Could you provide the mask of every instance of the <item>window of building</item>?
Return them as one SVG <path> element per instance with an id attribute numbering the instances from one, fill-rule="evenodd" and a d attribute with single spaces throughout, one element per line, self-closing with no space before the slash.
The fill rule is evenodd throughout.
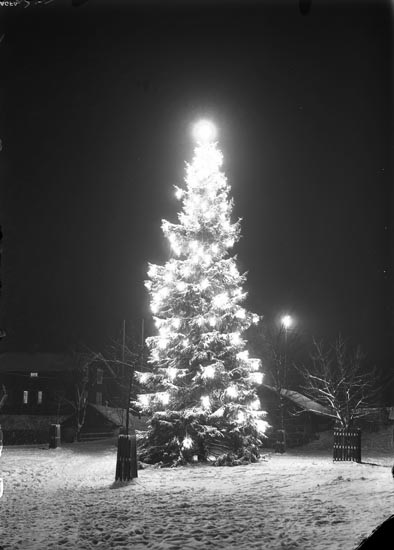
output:
<path id="1" fill-rule="evenodd" d="M 98 385 L 101 385 L 103 382 L 103 369 L 99 368 L 97 370 L 97 377 L 96 381 Z"/>
<path id="2" fill-rule="evenodd" d="M 38 391 L 37 394 L 37 402 L 38 404 L 42 404 L 43 394 L 43 392 L 42 391 Z"/>
<path id="3" fill-rule="evenodd" d="M 30 375 L 30 377 L 38 377 L 38 373 L 36 372 L 31 372 Z"/>
<path id="4" fill-rule="evenodd" d="M 96 404 L 98 405 L 102 405 L 102 392 L 96 392 Z"/>
<path id="5" fill-rule="evenodd" d="M 29 392 L 25 390 L 24 392 L 23 390 L 23 404 L 28 404 L 28 396 Z"/>

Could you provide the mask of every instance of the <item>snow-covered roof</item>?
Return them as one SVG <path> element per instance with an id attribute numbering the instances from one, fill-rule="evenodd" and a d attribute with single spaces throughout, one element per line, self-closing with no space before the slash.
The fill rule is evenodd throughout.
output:
<path id="1" fill-rule="evenodd" d="M 330 412 L 328 408 L 298 392 L 292 390 L 282 389 L 281 394 L 302 408 L 307 411 L 326 416 L 333 416 Z"/>
<path id="2" fill-rule="evenodd" d="M 0 372 L 46 372 L 50 371 L 54 372 L 69 371 L 76 367 L 76 363 L 70 355 L 63 354 L 49 353 L 6 352 L 4 353 L 0 353 Z"/>
<path id="3" fill-rule="evenodd" d="M 280 394 L 282 395 L 296 404 L 301 408 L 307 411 L 326 416 L 333 416 L 330 412 L 328 408 L 300 393 L 294 390 L 282 389 Z M 276 392 L 275 388 L 266 384 L 261 384 L 266 388 L 274 392 Z"/>

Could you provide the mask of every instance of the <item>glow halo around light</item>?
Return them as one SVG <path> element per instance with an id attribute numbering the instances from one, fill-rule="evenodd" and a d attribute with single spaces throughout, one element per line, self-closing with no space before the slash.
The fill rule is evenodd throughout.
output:
<path id="1" fill-rule="evenodd" d="M 198 142 L 204 143 L 208 143 L 213 142 L 216 137 L 217 133 L 217 129 L 213 123 L 207 119 L 202 119 L 194 124 L 192 132 L 194 139 Z"/>

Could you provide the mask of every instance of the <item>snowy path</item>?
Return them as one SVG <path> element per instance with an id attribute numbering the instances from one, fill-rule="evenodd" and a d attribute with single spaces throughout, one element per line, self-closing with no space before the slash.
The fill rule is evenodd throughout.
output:
<path id="1" fill-rule="evenodd" d="M 244 549 L 248 548 L 318 550 L 353 549 L 359 541 L 388 516 L 394 513 L 394 485 L 390 471 L 392 452 L 379 457 L 364 457 L 364 461 L 377 464 L 333 463 L 329 454 L 321 451 L 297 452 L 291 451 L 283 455 L 269 454 L 267 459 L 253 465 L 230 468 L 199 465 L 174 469 L 148 468 L 139 472 L 139 477 L 129 484 L 120 486 L 113 483 L 116 461 L 116 447 L 109 442 L 70 445 L 54 450 L 31 448 L 6 448 L 1 459 L 1 475 L 4 480 L 4 494 L 0 501 L 0 548 L 16 550 L 35 549 L 123 549 L 127 548 L 182 549 L 214 548 L 229 549 Z"/>

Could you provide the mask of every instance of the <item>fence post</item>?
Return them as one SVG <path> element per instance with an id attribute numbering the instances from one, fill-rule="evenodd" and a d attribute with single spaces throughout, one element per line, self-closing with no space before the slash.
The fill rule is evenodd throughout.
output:
<path id="1" fill-rule="evenodd" d="M 127 481 L 132 479 L 138 477 L 137 460 L 136 434 L 128 435 L 120 434 L 118 437 L 118 442 L 117 459 L 115 481 Z"/>
<path id="2" fill-rule="evenodd" d="M 49 436 L 49 448 L 56 448 L 61 445 L 60 444 L 61 437 L 60 434 L 60 424 L 52 424 L 50 425 Z"/>

